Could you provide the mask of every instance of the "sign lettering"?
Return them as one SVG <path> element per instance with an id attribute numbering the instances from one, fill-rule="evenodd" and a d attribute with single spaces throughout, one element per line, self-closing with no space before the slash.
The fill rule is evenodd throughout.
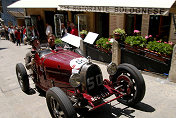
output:
<path id="1" fill-rule="evenodd" d="M 124 7 L 119 7 L 103 6 L 71 6 L 63 5 L 59 5 L 58 10 L 79 11 L 94 12 L 99 12 L 114 13 L 119 13 L 134 14 L 144 14 L 159 15 L 165 15 L 169 9 L 165 8 L 140 8 Z"/>

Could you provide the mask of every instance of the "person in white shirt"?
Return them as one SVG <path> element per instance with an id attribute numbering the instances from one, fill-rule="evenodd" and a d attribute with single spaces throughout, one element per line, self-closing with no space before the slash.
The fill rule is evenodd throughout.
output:
<path id="1" fill-rule="evenodd" d="M 52 30 L 51 24 L 50 26 L 47 22 L 46 24 L 46 33 L 47 37 L 48 35 L 53 33 Z"/>

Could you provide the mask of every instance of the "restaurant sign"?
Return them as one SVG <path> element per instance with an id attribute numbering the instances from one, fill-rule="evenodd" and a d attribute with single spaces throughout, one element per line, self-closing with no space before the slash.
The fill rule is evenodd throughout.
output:
<path id="1" fill-rule="evenodd" d="M 93 12 L 99 12 L 114 13 L 119 13 L 134 14 L 143 14 L 158 15 L 167 15 L 169 10 L 170 9 L 162 8 L 141 8 L 125 7 L 120 7 L 104 6 L 77 6 L 63 5 L 59 5 L 58 10 L 74 11 L 78 11 Z"/>

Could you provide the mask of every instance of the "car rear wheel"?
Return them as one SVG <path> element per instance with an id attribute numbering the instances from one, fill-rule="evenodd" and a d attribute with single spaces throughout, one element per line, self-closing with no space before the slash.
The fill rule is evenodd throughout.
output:
<path id="1" fill-rule="evenodd" d="M 29 81 L 27 73 L 25 68 L 23 64 L 22 63 L 18 63 L 16 66 L 16 73 L 20 87 L 22 91 L 26 93 L 29 92 L 30 87 L 29 86 Z"/>
<path id="2" fill-rule="evenodd" d="M 47 91 L 46 96 L 46 100 L 48 108 L 52 117 L 53 118 L 75 118 L 77 117 L 76 112 L 73 107 L 71 102 L 64 92 L 59 88 L 58 87 L 55 87 L 51 88 Z"/>
<path id="3" fill-rule="evenodd" d="M 143 77 L 136 67 L 132 66 L 134 65 L 126 64 L 126 63 L 124 64 L 120 64 L 117 68 L 117 72 L 114 76 L 113 74 L 112 80 L 114 87 L 115 88 L 122 93 L 125 94 L 124 96 L 118 99 L 119 102 L 126 105 L 131 106 L 133 106 L 142 100 L 145 94 L 145 83 Z M 120 94 L 116 94 L 117 98 L 119 95 Z"/>

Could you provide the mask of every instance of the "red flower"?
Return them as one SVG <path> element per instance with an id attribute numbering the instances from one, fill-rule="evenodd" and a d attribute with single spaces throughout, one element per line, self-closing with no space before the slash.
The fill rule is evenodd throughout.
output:
<path id="1" fill-rule="evenodd" d="M 148 39 L 150 37 L 146 36 L 145 35 L 145 39 Z"/>
<path id="2" fill-rule="evenodd" d="M 149 35 L 150 39 L 152 36 L 153 35 Z"/>
<path id="3" fill-rule="evenodd" d="M 141 31 L 137 30 L 134 30 L 134 33 L 139 33 Z"/>
<path id="4" fill-rule="evenodd" d="M 169 45 L 173 45 L 173 42 L 169 41 L 168 43 Z"/>

